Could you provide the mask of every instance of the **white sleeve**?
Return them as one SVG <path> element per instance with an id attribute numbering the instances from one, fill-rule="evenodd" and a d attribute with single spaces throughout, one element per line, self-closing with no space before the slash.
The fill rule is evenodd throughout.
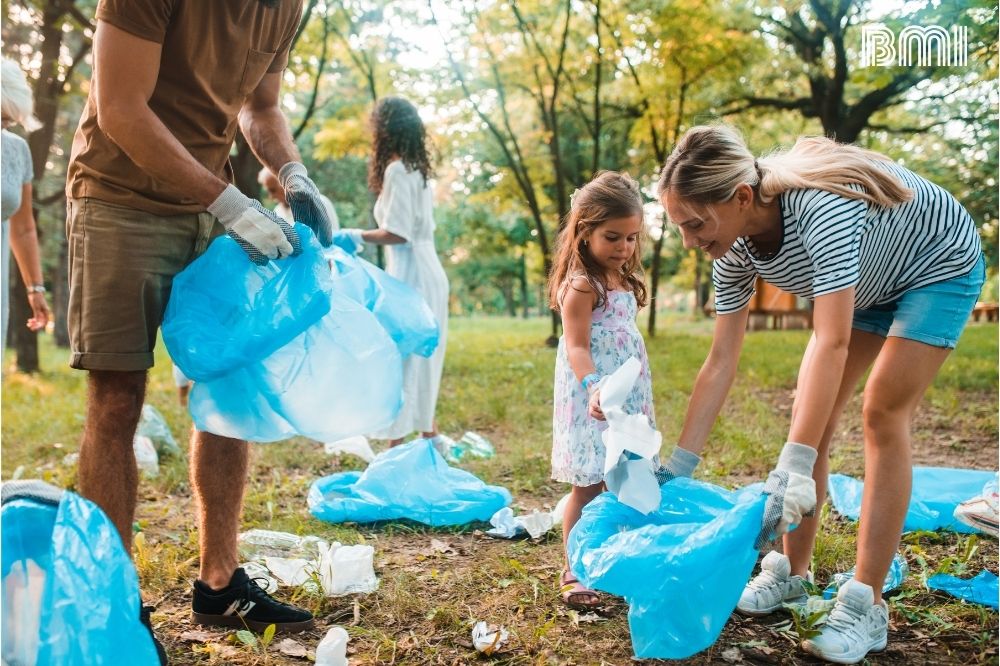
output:
<path id="1" fill-rule="evenodd" d="M 382 206 L 383 218 L 380 224 L 381 228 L 409 241 L 413 236 L 415 217 L 415 198 L 412 191 L 411 180 L 407 176 L 404 168 L 399 162 L 387 166 L 383 179 L 383 187 L 380 197 L 384 202 Z"/>

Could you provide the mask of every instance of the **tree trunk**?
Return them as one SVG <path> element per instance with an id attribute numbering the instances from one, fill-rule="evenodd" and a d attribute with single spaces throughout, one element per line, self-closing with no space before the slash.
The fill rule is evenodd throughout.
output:
<path id="1" fill-rule="evenodd" d="M 8 323 L 8 339 L 16 353 L 17 361 L 17 368 L 20 372 L 33 373 L 39 371 L 39 363 L 37 343 L 37 334 L 27 328 L 26 323 L 32 315 L 25 286 L 16 263 L 12 261 L 10 265 L 10 309 Z"/>
<path id="2" fill-rule="evenodd" d="M 649 303 L 648 333 L 650 337 L 655 337 L 656 320 L 657 310 L 657 296 L 661 269 L 662 257 L 662 248 L 667 231 L 665 227 L 660 237 L 653 243 L 653 252 L 651 264 L 650 289 L 649 293 L 650 299 Z"/>
<path id="3" fill-rule="evenodd" d="M 523 249 L 522 250 L 520 260 L 520 269 L 519 276 L 522 304 L 522 310 L 523 318 L 526 319 L 529 317 L 529 298 L 527 274 L 526 259 Z"/>

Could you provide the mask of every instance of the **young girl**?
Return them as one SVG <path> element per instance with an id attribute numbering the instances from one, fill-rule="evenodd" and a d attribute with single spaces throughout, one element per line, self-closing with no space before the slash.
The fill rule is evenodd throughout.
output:
<path id="1" fill-rule="evenodd" d="M 662 169 L 659 190 L 671 222 L 679 227 L 686 248 L 699 247 L 713 258 L 717 316 L 712 347 L 695 383 L 680 440 L 690 451 L 701 451 L 735 377 L 756 276 L 813 302 L 815 330 L 802 359 L 787 441 L 764 489 L 769 495 L 760 542 L 796 523 L 799 528 L 785 535 L 783 553 L 771 552 L 762 561 L 762 572 L 747 585 L 737 608 L 745 614 L 764 615 L 805 597 L 808 571 L 819 521 L 812 512 L 826 492 L 829 447 L 842 412 L 868 368 L 863 402 L 865 478 L 854 579 L 843 585 L 819 635 L 802 644 L 811 654 L 836 663 L 856 663 L 887 645 L 888 610 L 881 598 L 881 587 L 899 543 L 911 491 L 910 433 L 916 407 L 966 325 L 985 278 L 982 251 L 974 220 L 948 192 L 877 153 L 822 138 L 801 138 L 792 149 L 756 159 L 734 128 L 720 125 L 690 128 Z"/>
<path id="2" fill-rule="evenodd" d="M 641 272 L 642 200 L 637 183 L 625 174 L 605 171 L 574 194 L 549 283 L 550 306 L 561 314 L 564 332 L 557 351 L 554 394 L 552 479 L 573 484 L 563 521 L 564 545 L 584 506 L 602 491 L 605 449 L 600 433 L 606 428 L 599 404 L 599 382 L 633 355 L 642 363 L 641 373 L 624 406 L 628 413 L 643 413 L 654 423 L 650 372 L 644 341 L 634 321 L 638 310 L 647 304 L 647 291 Z M 562 599 L 568 606 L 590 609 L 600 603 L 597 593 L 582 586 L 566 568 L 561 575 Z M 698 457 L 678 449 L 668 464 L 657 473 L 661 480 L 691 473 Z"/>

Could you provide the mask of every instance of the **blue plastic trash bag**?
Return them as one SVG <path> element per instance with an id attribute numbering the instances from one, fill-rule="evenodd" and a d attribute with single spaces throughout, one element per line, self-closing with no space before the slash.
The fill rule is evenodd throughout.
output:
<path id="1" fill-rule="evenodd" d="M 318 322 L 287 344 L 265 358 L 215 380 L 195 383 L 190 398 L 190 411 L 197 429 L 220 435 L 257 442 L 276 441 L 299 435 L 322 441 L 334 441 L 386 427 L 394 421 L 402 405 L 402 362 L 395 344 L 370 312 L 345 296 L 332 292 L 328 313 Z"/>
<path id="2" fill-rule="evenodd" d="M 338 247 L 334 246 L 325 250 L 334 273 L 335 288 L 364 306 L 372 312 L 396 344 L 403 359 L 413 353 L 427 358 L 432 355 L 439 342 L 439 331 L 437 321 L 423 297 L 409 285 L 391 276 L 364 259 L 348 254 Z"/>
<path id="3" fill-rule="evenodd" d="M 295 224 L 303 246 L 302 255 L 257 266 L 248 260 L 245 253 L 233 239 L 225 235 L 214 240 L 206 252 L 175 276 L 162 327 L 164 341 L 172 359 L 187 377 L 197 382 L 215 379 L 264 358 L 299 335 L 329 311 L 332 279 L 327 262 L 321 258 L 321 248 L 309 229 L 301 224 Z"/>
<path id="4" fill-rule="evenodd" d="M 584 585 L 626 598 L 629 604 L 629 625 L 635 657 L 683 659 L 712 646 L 732 613 L 758 558 L 753 544 L 760 530 L 766 497 L 761 494 L 759 484 L 735 492 L 687 478 L 677 478 L 661 487 L 660 507 L 645 515 L 617 501 L 612 493 L 604 493 L 585 507 L 581 518 L 572 529 L 568 543 L 568 554 L 571 570 Z"/>
<path id="5" fill-rule="evenodd" d="M 969 579 L 962 579 L 951 575 L 939 574 L 930 577 L 927 582 L 929 588 L 943 591 L 957 598 L 997 609 L 1000 601 L 1000 587 L 997 576 L 991 572 L 985 570 L 973 578 Z"/>
<path id="6" fill-rule="evenodd" d="M 954 517 L 954 510 L 959 503 L 980 493 L 984 485 L 995 476 L 997 472 L 935 467 L 914 467 L 910 505 L 904 523 L 904 531 L 929 530 L 945 530 L 964 533 L 977 532 L 974 528 L 964 525 Z M 829 480 L 829 491 L 834 507 L 840 514 L 856 521 L 860 515 L 863 482 L 842 474 L 831 474 Z"/>
<path id="7" fill-rule="evenodd" d="M 2 567 L 3 627 L 2 656 L 5 663 L 20 666 L 115 666 L 119 664 L 154 665 L 159 663 L 149 631 L 139 622 L 140 600 L 137 575 L 113 524 L 96 505 L 72 492 L 63 491 L 38 481 L 5 483 L 3 487 Z"/>
<path id="8" fill-rule="evenodd" d="M 397 346 L 373 314 L 350 296 L 339 292 L 329 264 L 310 229 L 296 224 L 303 248 L 301 255 L 256 267 L 230 237 L 219 237 L 203 254 L 175 278 L 164 327 L 164 337 L 174 361 L 186 375 L 196 380 L 188 405 L 197 428 L 220 435 L 259 442 L 275 441 L 298 435 L 331 441 L 383 428 L 393 422 L 402 404 L 402 362 Z"/>
<path id="9" fill-rule="evenodd" d="M 897 552 L 893 558 L 883 584 L 882 595 L 897 591 L 901 588 L 909 574 L 909 567 L 904 557 Z M 834 574 L 831 581 L 824 590 L 822 595 L 824 599 L 833 599 L 839 590 L 845 583 L 854 578 L 856 571 L 856 567 L 851 567 L 848 571 Z"/>
<path id="10" fill-rule="evenodd" d="M 392 448 L 376 456 L 364 472 L 344 472 L 321 478 L 314 482 L 309 491 L 308 504 L 311 513 L 318 519 L 333 523 L 350 522 L 370 522 L 407 519 L 433 526 L 461 525 L 476 521 L 488 521 L 496 511 L 511 503 L 512 497 L 505 488 L 486 484 L 471 473 L 449 466 L 429 439 L 417 439 L 406 444 Z"/>

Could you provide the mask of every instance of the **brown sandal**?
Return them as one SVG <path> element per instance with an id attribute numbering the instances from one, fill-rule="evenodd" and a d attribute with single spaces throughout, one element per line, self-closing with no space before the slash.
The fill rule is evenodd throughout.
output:
<path id="1" fill-rule="evenodd" d="M 600 595 L 595 591 L 585 587 L 573 576 L 569 570 L 563 570 L 560 578 L 561 588 L 560 598 L 566 606 L 575 610 L 592 610 L 600 606 Z M 591 601 L 582 601 L 577 598 L 584 597 Z"/>

